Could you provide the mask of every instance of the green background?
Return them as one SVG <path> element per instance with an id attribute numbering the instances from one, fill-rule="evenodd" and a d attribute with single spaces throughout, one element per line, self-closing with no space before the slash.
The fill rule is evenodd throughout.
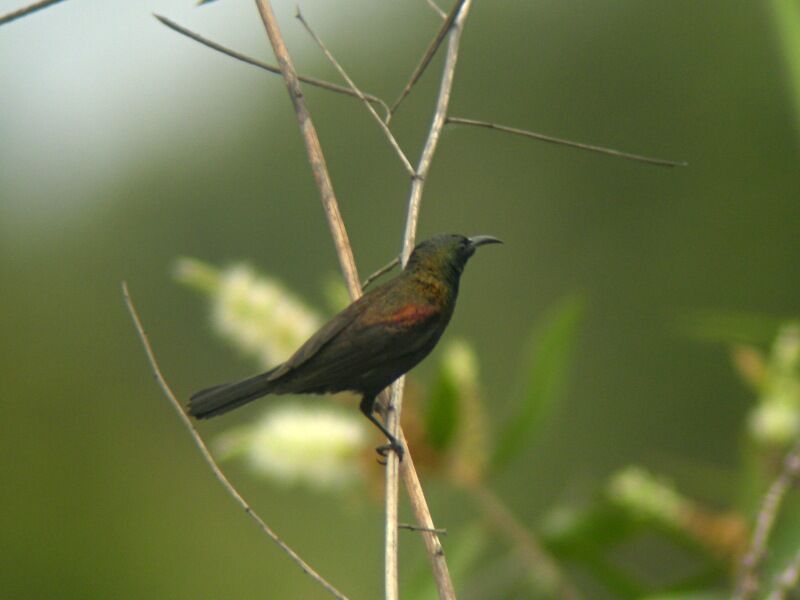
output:
<path id="1" fill-rule="evenodd" d="M 323 281 L 339 271 L 291 108 L 280 79 L 227 59 L 169 32 L 149 15 L 157 10 L 237 48 L 271 59 L 254 5 L 224 0 L 196 10 L 189 2 L 71 1 L 0 29 L 0 77 L 4 107 L 0 116 L 0 311 L 3 411 L 0 427 L 0 588 L 8 598 L 308 598 L 325 596 L 261 534 L 217 484 L 154 383 L 121 300 L 120 282 L 127 279 L 166 375 L 181 398 L 202 387 L 252 372 L 253 366 L 211 335 L 204 303 L 171 279 L 173 260 L 186 254 L 221 265 L 244 258 L 324 308 Z M 479 352 L 486 409 L 494 424 L 508 414 L 528 330 L 549 306 L 568 293 L 584 292 L 588 311 L 566 395 L 540 438 L 492 485 L 525 522 L 535 525 L 549 507 L 587 497 L 613 471 L 634 461 L 666 474 L 687 492 L 717 507 L 734 504 L 744 418 L 754 399 L 735 377 L 723 346 L 698 344 L 677 330 L 676 317 L 694 309 L 738 310 L 796 316 L 800 279 L 798 128 L 787 70 L 767 3 L 721 1 L 548 0 L 475 3 L 464 34 L 451 113 L 686 162 L 688 168 L 661 169 L 476 129 L 447 128 L 425 189 L 419 237 L 441 232 L 496 234 L 507 243 L 477 256 L 465 274 L 458 311 L 448 333 L 472 340 Z M 306 89 L 362 275 L 366 275 L 399 251 L 409 182 L 378 129 L 356 100 Z M 236 464 L 231 476 L 269 523 L 315 567 L 353 598 L 379 598 L 382 582 L 382 507 L 377 499 L 319 495 L 255 480 Z M 391 99 L 398 93 L 439 23 L 424 2 L 302 3 L 305 16 L 364 89 Z M 427 127 L 442 60 L 439 56 L 393 122 L 401 142 L 415 157 Z M 293 6 L 277 4 L 300 72 L 337 80 L 292 16 Z M 470 519 L 472 509 L 457 493 L 433 482 L 428 489 L 434 519 L 452 531 Z M 403 533 L 401 553 L 405 582 L 424 566 L 421 542 Z M 251 408 L 201 428 L 210 435 L 258 414 Z"/>

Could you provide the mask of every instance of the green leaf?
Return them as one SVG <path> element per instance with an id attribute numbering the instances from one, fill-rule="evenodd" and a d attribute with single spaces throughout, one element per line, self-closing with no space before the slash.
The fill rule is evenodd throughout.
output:
<path id="1" fill-rule="evenodd" d="M 524 396 L 518 404 L 518 408 L 501 430 L 493 461 L 495 466 L 503 466 L 521 451 L 523 447 L 533 439 L 537 431 L 551 413 L 564 388 L 567 374 L 584 314 L 585 303 L 582 296 L 569 296 L 559 301 L 548 313 L 541 324 L 535 329 L 530 342 L 530 350 L 524 363 L 525 375 Z"/>
<path id="2" fill-rule="evenodd" d="M 788 86 L 792 94 L 792 101 L 795 111 L 796 124 L 800 128 L 800 4 L 795 0 L 772 0 L 771 2 L 774 26 L 784 58 Z"/>
<path id="3" fill-rule="evenodd" d="M 450 371 L 444 363 L 440 368 L 435 381 L 431 389 L 425 418 L 426 430 L 430 444 L 438 451 L 443 452 L 450 446 L 453 441 L 458 427 L 459 413 L 459 393 L 458 384 Z"/>
<path id="4" fill-rule="evenodd" d="M 765 345 L 773 340 L 780 326 L 785 319 L 767 315 L 742 312 L 705 310 L 689 312 L 679 317 L 677 321 L 677 327 L 681 333 L 695 339 L 714 342 L 758 344 Z"/>
<path id="5" fill-rule="evenodd" d="M 718 591 L 687 591 L 683 592 L 679 592 L 662 594 L 649 595 L 641 599 L 643 600 L 723 600 L 729 597 L 729 595 Z"/>

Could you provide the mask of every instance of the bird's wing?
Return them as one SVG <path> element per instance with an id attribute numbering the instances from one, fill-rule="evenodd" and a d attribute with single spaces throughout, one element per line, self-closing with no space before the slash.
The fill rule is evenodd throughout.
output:
<path id="1" fill-rule="evenodd" d="M 290 371 L 302 365 L 315 355 L 340 332 L 354 321 L 363 311 L 366 305 L 362 301 L 364 297 L 350 305 L 323 326 L 310 338 L 284 363 L 274 370 L 269 379 L 273 381 L 283 376 Z"/>
<path id="2" fill-rule="evenodd" d="M 375 318 L 366 314 L 354 321 L 347 330 L 333 338 L 325 348 L 320 350 L 320 369 L 332 375 L 354 371 L 362 373 L 379 366 L 386 365 L 400 357 L 418 352 L 427 347 L 433 338 L 437 339 L 441 332 L 441 328 L 434 326 L 440 315 L 438 308 L 425 304 L 406 304 L 395 312 Z"/>
<path id="3" fill-rule="evenodd" d="M 366 309 L 366 304 L 356 303 L 338 316 L 300 348 L 291 359 L 269 379 L 274 380 L 296 370 L 297 383 L 308 389 L 352 389 L 341 384 L 352 383 L 358 377 L 367 377 L 371 371 L 384 368 L 391 370 L 397 361 L 419 353 L 419 360 L 431 349 L 443 330 L 432 323 L 441 317 L 439 308 L 426 304 L 408 303 L 387 314 L 374 315 Z M 412 364 L 401 369 L 404 373 Z"/>

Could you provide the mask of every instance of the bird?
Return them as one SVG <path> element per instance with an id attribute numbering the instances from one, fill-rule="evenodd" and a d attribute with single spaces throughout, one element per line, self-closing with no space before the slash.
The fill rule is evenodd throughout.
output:
<path id="1" fill-rule="evenodd" d="M 333 317 L 314 334 L 286 361 L 265 372 L 237 382 L 219 385 L 200 391 L 191 396 L 187 408 L 188 414 L 197 419 L 216 417 L 266 395 L 295 394 L 320 394 L 350 391 L 361 395 L 360 410 L 387 438 L 388 444 L 376 448 L 383 455 L 393 449 L 402 461 L 404 450 L 402 444 L 375 415 L 376 399 L 380 392 L 423 360 L 437 344 L 453 315 L 461 276 L 467 262 L 479 246 L 503 242 L 496 237 L 485 235 L 469 237 L 456 234 L 440 234 L 419 243 L 412 252 L 403 271 L 392 279 L 370 290 Z"/>

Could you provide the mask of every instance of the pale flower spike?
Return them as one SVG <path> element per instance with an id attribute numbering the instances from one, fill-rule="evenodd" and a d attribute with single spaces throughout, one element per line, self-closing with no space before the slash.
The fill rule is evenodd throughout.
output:
<path id="1" fill-rule="evenodd" d="M 176 274 L 179 280 L 209 293 L 212 305 L 212 324 L 218 333 L 246 353 L 256 357 L 264 368 L 272 367 L 285 360 L 321 326 L 321 317 L 298 298 L 278 280 L 260 275 L 248 266 L 240 265 L 220 270 L 193 259 L 181 259 L 177 264 Z"/>
<path id="2" fill-rule="evenodd" d="M 287 485 L 304 485 L 320 491 L 336 491 L 358 482 L 363 474 L 357 457 L 369 449 L 369 440 L 364 421 L 356 414 L 339 410 L 333 406 L 306 406 L 290 403 L 272 407 L 256 424 L 235 429 L 217 438 L 217 447 L 223 457 L 240 456 L 246 460 L 255 473 Z"/>
<path id="3" fill-rule="evenodd" d="M 800 433 L 800 323 L 790 322 L 781 327 L 771 350 L 767 367 L 766 376 L 759 402 L 749 416 L 749 426 L 751 435 L 757 442 L 770 445 L 785 446 L 793 442 Z"/>

